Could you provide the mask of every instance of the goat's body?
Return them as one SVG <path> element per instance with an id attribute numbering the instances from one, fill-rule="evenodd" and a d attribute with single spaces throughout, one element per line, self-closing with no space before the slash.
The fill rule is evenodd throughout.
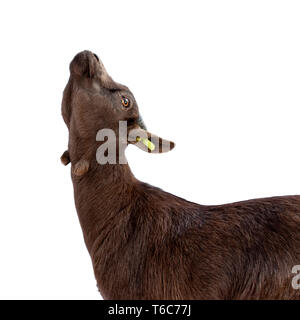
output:
<path id="1" fill-rule="evenodd" d="M 138 181 L 132 177 L 128 166 L 118 165 L 99 169 L 99 165 L 80 178 L 73 177 L 76 204 L 87 247 L 92 258 L 94 270 L 100 292 L 105 299 L 296 299 L 300 297 L 299 290 L 292 289 L 292 267 L 300 263 L 300 196 L 281 197 L 253 200 L 218 206 L 203 206 L 190 202 Z"/>
<path id="2" fill-rule="evenodd" d="M 76 206 L 87 247 L 92 259 L 95 274 L 100 292 L 107 299 L 299 299 L 300 290 L 292 289 L 293 267 L 300 264 L 300 196 L 261 199 L 218 206 L 202 206 L 182 199 L 136 180 L 127 165 L 115 164 L 100 165 L 99 163 L 124 163 L 124 151 L 128 144 L 132 144 L 147 152 L 163 153 L 174 148 L 174 143 L 151 134 L 144 125 L 134 97 L 128 88 L 115 82 L 108 74 L 98 56 L 88 50 L 76 54 L 70 65 L 70 78 L 63 94 L 62 114 L 69 131 L 69 146 L 62 158 L 64 164 L 71 162 Z M 129 131 L 125 135 L 121 126 L 126 121 Z M 98 163 L 95 155 L 100 155 Z M 112 136 L 116 138 L 103 141 Z M 98 129 L 110 129 L 105 132 Z"/>

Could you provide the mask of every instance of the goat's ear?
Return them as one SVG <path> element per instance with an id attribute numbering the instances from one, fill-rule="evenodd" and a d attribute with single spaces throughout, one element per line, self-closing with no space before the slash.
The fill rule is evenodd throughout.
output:
<path id="1" fill-rule="evenodd" d="M 79 76 L 83 76 L 84 75 L 90 78 L 93 78 L 96 74 L 97 59 L 95 55 L 92 52 L 88 51 L 85 51 L 78 53 L 74 58 L 70 64 L 70 70 L 71 74 Z"/>
<path id="2" fill-rule="evenodd" d="M 128 142 L 138 147 L 142 150 L 149 153 L 164 153 L 170 151 L 175 147 L 175 143 L 168 140 L 164 139 L 145 130 L 141 128 L 137 128 L 131 130 L 128 135 Z"/>
<path id="3" fill-rule="evenodd" d="M 60 159 L 61 159 L 62 164 L 66 165 L 65 166 L 69 164 L 71 162 L 70 159 L 69 151 L 67 149 L 62 155 Z"/>

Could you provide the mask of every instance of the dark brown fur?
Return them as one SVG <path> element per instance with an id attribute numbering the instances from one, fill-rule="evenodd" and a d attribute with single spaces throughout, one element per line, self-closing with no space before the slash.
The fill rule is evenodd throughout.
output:
<path id="1" fill-rule="evenodd" d="M 253 200 L 217 206 L 204 206 L 192 203 L 137 180 L 133 175 L 128 165 L 114 164 L 99 165 L 96 160 L 96 150 L 101 143 L 95 140 L 97 130 L 106 127 L 117 131 L 118 120 L 127 120 L 136 127 L 139 116 L 138 107 L 129 89 L 114 82 L 105 70 L 102 63 L 89 50 L 78 54 L 70 64 L 71 76 L 64 92 L 62 107 L 63 117 L 69 129 L 69 143 L 67 159 L 71 160 L 73 181 L 76 206 L 86 245 L 92 259 L 94 271 L 99 290 L 105 299 L 299 299 L 300 290 L 294 290 L 291 285 L 293 266 L 300 264 L 300 196 L 278 197 Z M 130 110 L 122 110 L 119 97 L 123 94 L 131 98 L 132 104 Z M 78 169 L 83 174 L 75 174 Z"/>

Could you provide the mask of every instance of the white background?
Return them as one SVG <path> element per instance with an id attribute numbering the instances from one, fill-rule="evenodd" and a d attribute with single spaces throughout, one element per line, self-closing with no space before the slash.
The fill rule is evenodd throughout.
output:
<path id="1" fill-rule="evenodd" d="M 204 204 L 219 204 L 252 198 L 276 195 L 300 194 L 300 1 L 240 1 L 86 1 L 2 1 L 0 7 L 1 52 L 0 57 L 1 112 L 0 117 L 1 150 L 0 253 L 0 299 L 99 299 L 91 263 L 84 244 L 75 209 L 69 167 L 63 167 L 58 159 L 67 146 L 67 131 L 60 114 L 62 92 L 68 78 L 68 63 L 78 51 L 89 49 L 97 53 L 114 79 L 128 86 L 134 93 L 147 126 L 152 132 L 177 143 L 175 150 L 165 155 L 149 155 L 131 146 L 127 153 L 132 170 L 138 178 L 192 201 Z"/>

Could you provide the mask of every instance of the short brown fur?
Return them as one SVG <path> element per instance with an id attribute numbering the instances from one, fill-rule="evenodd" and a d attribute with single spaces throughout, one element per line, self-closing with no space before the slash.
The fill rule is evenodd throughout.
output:
<path id="1" fill-rule="evenodd" d="M 113 81 L 107 73 L 98 57 L 89 51 L 84 51 L 75 56 L 70 65 L 70 78 L 63 95 L 62 114 L 69 130 L 69 146 L 62 159 L 64 165 L 71 161 L 75 200 L 77 210 L 87 248 L 91 256 L 95 275 L 100 292 L 105 299 L 299 299 L 300 291 L 292 289 L 292 266 L 300 264 L 300 196 L 277 197 L 253 200 L 217 206 L 206 206 L 192 203 L 137 180 L 127 164 L 98 164 L 96 160 L 96 151 L 101 143 L 95 140 L 97 129 L 110 128 L 117 132 L 118 120 L 126 120 L 136 127 L 139 120 L 138 108 L 130 89 Z M 133 104 L 128 111 L 121 108 L 120 98 L 123 94 L 128 96 Z"/>

